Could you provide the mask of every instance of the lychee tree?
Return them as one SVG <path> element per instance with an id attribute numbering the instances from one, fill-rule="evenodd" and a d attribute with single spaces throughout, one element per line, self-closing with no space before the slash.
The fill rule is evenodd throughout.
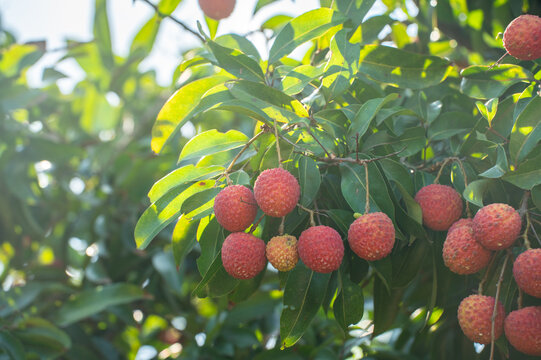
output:
<path id="1" fill-rule="evenodd" d="M 540 354 L 539 338 L 539 256 L 536 248 L 541 247 L 541 133 L 540 60 L 518 60 L 507 55 L 496 64 L 466 50 L 481 37 L 474 29 L 491 28 L 479 48 L 496 60 L 504 53 L 502 40 L 494 35 L 511 21 L 483 24 L 482 8 L 470 13 L 468 30 L 453 29 L 441 12 L 460 19 L 468 5 L 442 1 L 443 6 L 423 1 L 411 2 L 338 0 L 321 2 L 321 7 L 293 18 L 276 16 L 266 22 L 259 33 L 265 35 L 268 51 L 260 52 L 249 37 L 227 34 L 216 37 L 216 21 L 207 18 L 208 30 L 199 24 L 203 45 L 185 55 L 177 73 L 183 80 L 158 113 L 152 131 L 152 151 L 178 156 L 178 167 L 166 174 L 149 189 L 150 206 L 141 216 L 135 229 L 135 243 L 143 251 L 163 229 L 171 229 L 171 249 L 178 267 L 191 266 L 194 254 L 201 281 L 191 289 L 194 300 L 212 298 L 224 316 L 216 322 L 257 334 L 274 359 L 302 351 L 303 341 L 326 339 L 315 328 L 323 321 L 335 321 L 325 327 L 334 334 L 324 346 L 340 350 L 340 357 L 359 350 L 376 358 L 491 358 Z M 199 132 L 181 147 L 177 133 L 188 122 Z M 266 303 L 276 304 L 275 323 L 252 322 L 270 309 Z M 265 262 L 297 262 L 296 249 L 300 260 L 290 271 L 280 271 Z M 225 331 L 216 325 L 207 332 L 207 342 L 219 341 L 216 332 Z M 536 316 L 516 315 L 504 324 L 505 314 L 529 310 Z M 277 236 L 291 239 L 273 246 L 265 248 L 264 244 Z M 534 34 L 539 33 L 538 18 L 528 17 Z M 509 42 L 519 35 L 505 32 L 506 49 L 514 48 Z M 399 10 L 407 20 L 396 21 L 390 12 Z M 509 14 L 521 15 L 511 4 L 504 5 Z M 515 334 L 523 325 L 528 329 L 523 338 Z M 531 254 L 525 261 L 514 261 L 523 252 Z M 258 1 L 257 10 L 274 1 Z M 529 45 L 539 43 L 535 35 Z M 432 26 L 437 15 L 439 27 Z M 377 17 L 378 6 L 385 8 Z"/>

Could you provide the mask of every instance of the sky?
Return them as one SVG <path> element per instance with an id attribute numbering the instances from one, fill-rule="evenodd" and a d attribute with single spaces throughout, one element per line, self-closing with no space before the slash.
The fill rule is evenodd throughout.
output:
<path id="1" fill-rule="evenodd" d="M 0 0 L 0 16 L 2 27 L 15 34 L 19 42 L 46 40 L 48 53 L 28 73 L 28 80 L 31 86 L 39 86 L 41 82 L 41 73 L 44 67 L 56 65 L 56 69 L 68 75 L 69 79 L 61 79 L 58 84 L 62 91 L 69 92 L 84 75 L 74 60 L 70 59 L 57 63 L 64 53 L 60 51 L 50 51 L 64 47 L 66 39 L 88 41 L 93 38 L 92 27 L 94 8 L 94 0 Z M 199 40 L 167 18 L 162 24 L 156 43 L 150 56 L 141 64 L 142 70 L 153 69 L 157 70 L 158 82 L 163 85 L 170 84 L 173 71 L 181 62 L 181 51 L 198 45 Z M 276 14 L 296 16 L 319 6 L 319 0 L 283 0 L 269 6 L 251 18 L 256 0 L 238 0 L 232 15 L 228 19 L 222 20 L 218 29 L 218 35 L 232 32 L 242 34 L 258 28 L 265 20 Z M 113 48 L 116 54 L 123 56 L 127 55 L 131 41 L 141 26 L 153 16 L 154 10 L 147 4 L 139 0 L 109 0 L 108 5 L 109 24 L 111 29 Z M 197 0 L 183 0 L 173 15 L 193 29 L 197 28 L 196 24 L 198 20 L 204 23 L 204 17 Z M 263 44 L 255 39 L 256 45 L 261 51 Z"/>

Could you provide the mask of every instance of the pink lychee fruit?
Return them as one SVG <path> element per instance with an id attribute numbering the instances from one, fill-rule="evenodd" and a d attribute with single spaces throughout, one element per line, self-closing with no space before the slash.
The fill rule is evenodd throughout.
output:
<path id="1" fill-rule="evenodd" d="M 344 246 L 339 233 L 331 227 L 321 225 L 311 227 L 302 232 L 299 238 L 298 245 L 298 249 L 299 257 L 307 267 L 314 271 L 321 273 L 329 273 L 339 268 L 343 258 L 344 252 Z"/>
<path id="2" fill-rule="evenodd" d="M 521 15 L 513 20 L 507 27 L 504 32 L 503 39 L 503 44 L 508 53 L 514 57 L 521 60 L 533 60 L 541 57 L 541 18 L 534 15 Z"/>
<path id="3" fill-rule="evenodd" d="M 227 230 L 233 232 L 243 231 L 251 225 L 255 219 L 257 212 L 257 205 L 252 191 L 243 185 L 232 185 L 226 187 L 218 193 L 214 201 L 214 211 L 217 221 L 221 225 Z"/>
<path id="4" fill-rule="evenodd" d="M 373 261 L 381 259 L 389 255 L 393 248 L 395 240 L 395 230 L 391 219 L 385 213 L 379 212 L 364 214 L 358 218 L 350 225 L 348 233 L 348 241 L 351 249 L 361 258 L 369 261 Z"/>
<path id="5" fill-rule="evenodd" d="M 473 224 L 474 236 L 479 243 L 486 248 L 492 250 L 499 250 L 507 248 L 511 246 L 519 235 L 521 227 L 521 219 L 519 213 L 509 205 L 500 203 L 495 203 L 483 207 L 474 215 Z"/>
<path id="6" fill-rule="evenodd" d="M 529 249 L 519 255 L 515 260 L 513 266 L 513 272 L 514 278 L 519 288 L 529 295 L 539 298 L 541 298 L 541 248 Z"/>
<path id="7" fill-rule="evenodd" d="M 221 258 L 225 269 L 232 277 L 239 279 L 251 279 L 264 269 L 266 263 L 265 252 L 265 245 L 264 241 L 251 234 L 240 232 L 235 232 L 226 237 L 222 245 Z"/>
<path id="8" fill-rule="evenodd" d="M 259 175 L 254 184 L 254 193 L 257 203 L 263 212 L 268 215 L 274 217 L 281 217 L 286 215 L 294 209 L 298 202 L 300 195 L 300 187 L 296 178 L 289 172 L 282 168 L 274 168 L 265 170 Z"/>
<path id="9" fill-rule="evenodd" d="M 424 225 L 433 230 L 442 231 L 446 230 L 461 216 L 463 207 L 462 200 L 459 193 L 453 188 L 447 185 L 435 184 L 430 184 L 420 189 L 416 194 L 415 199 L 420 206 L 422 211 L 422 216 Z"/>
<path id="10" fill-rule="evenodd" d="M 531 306 L 510 312 L 506 318 L 504 324 L 505 335 L 510 344 L 519 351 L 525 354 L 535 356 L 541 356 L 541 306 Z"/>
<path id="11" fill-rule="evenodd" d="M 459 324 L 463 332 L 471 341 L 482 344 L 489 344 L 491 341 L 492 318 L 495 300 L 493 297 L 481 295 L 471 295 L 461 301 L 458 310 L 458 318 Z M 494 339 L 498 339 L 501 335 L 503 331 L 503 324 L 505 315 L 505 311 L 502 304 L 498 302 L 495 320 L 494 335 Z"/>

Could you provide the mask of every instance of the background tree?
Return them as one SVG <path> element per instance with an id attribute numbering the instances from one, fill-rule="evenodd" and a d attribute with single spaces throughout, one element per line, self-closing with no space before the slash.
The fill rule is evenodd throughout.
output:
<path id="1" fill-rule="evenodd" d="M 456 316 L 459 302 L 482 286 L 484 294 L 498 295 L 508 312 L 518 307 L 519 294 L 508 263 L 527 247 L 527 241 L 517 240 L 510 256 L 501 250 L 486 270 L 465 277 L 447 270 L 441 255 L 446 233 L 423 228 L 420 209 L 413 198 L 420 188 L 433 182 L 441 168 L 440 183 L 450 185 L 463 195 L 473 214 L 484 205 L 500 201 L 520 210 L 524 220 L 522 230 L 531 247 L 539 247 L 541 191 L 538 76 L 540 61 L 519 61 L 507 56 L 498 67 L 488 68 L 505 53 L 497 36 L 520 13 L 540 14 L 538 2 L 493 1 L 321 1 L 321 8 L 293 18 L 281 14 L 264 21 L 260 31 L 268 40 L 268 53 L 260 53 L 250 40 L 259 34 L 230 34 L 216 37 L 218 22 L 208 18 L 200 30 L 190 29 L 185 34 L 202 38 L 201 46 L 186 51 L 170 88 L 159 87 L 152 72 L 142 73 L 137 65 L 150 53 L 163 17 L 170 17 L 180 2 L 163 0 L 154 5 L 156 16 L 139 30 L 125 59 L 112 52 L 105 0 L 95 2 L 94 41 L 88 43 L 68 42 L 67 58 L 75 59 L 87 75 L 70 94 L 62 94 L 54 81 L 65 76 L 53 68 L 44 70 L 45 87 L 35 90 L 26 84 L 25 71 L 44 54 L 38 45 L 19 44 L 7 29 L 2 29 L 0 68 L 0 185 L 5 190 L 0 198 L 0 278 L 5 291 L 0 297 L 0 358 L 41 358 L 98 359 L 173 357 L 223 359 L 373 358 L 422 359 L 490 358 L 490 346 L 476 347 L 461 333 Z M 288 275 L 268 269 L 252 280 L 235 280 L 224 271 L 218 254 L 226 233 L 212 216 L 212 202 L 226 178 L 251 187 L 261 170 L 278 166 L 279 158 L 301 183 L 301 206 L 316 212 L 314 221 L 336 228 L 345 240 L 354 212 L 363 213 L 368 202 L 371 211 L 384 211 L 394 222 L 397 240 L 390 257 L 371 263 L 360 259 L 347 248 L 341 269 L 329 275 L 316 274 L 300 264 Z M 310 213 L 300 208 L 286 217 L 285 232 L 298 236 L 310 224 Z M 254 233 L 266 241 L 279 231 L 280 220 L 264 216 Z M 527 358 L 509 346 L 503 337 L 496 342 L 495 358 Z M 179 129 L 190 120 L 199 134 L 188 142 Z M 523 306 L 541 305 L 540 300 L 526 294 L 520 297 Z M 295 60 L 289 54 L 305 42 L 309 47 Z M 259 0 L 253 14 L 273 2 Z M 368 159 L 368 181 L 361 162 Z"/>

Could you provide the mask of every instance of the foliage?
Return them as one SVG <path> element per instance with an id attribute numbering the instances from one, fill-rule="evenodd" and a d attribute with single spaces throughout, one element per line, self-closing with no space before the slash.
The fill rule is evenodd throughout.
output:
<path id="1" fill-rule="evenodd" d="M 0 185 L 5 190 L 0 198 L 0 280 L 5 291 L 0 297 L 0 355 L 1 359 L 42 358 L 94 359 L 143 358 L 141 348 L 166 356 L 179 356 L 202 359 L 333 359 L 365 357 L 375 359 L 462 359 L 489 358 L 488 347 L 479 354 L 458 328 L 455 311 L 461 299 L 474 292 L 485 276 L 485 293 L 494 296 L 505 254 L 498 254 L 488 271 L 465 277 L 452 274 L 440 258 L 445 233 L 424 229 L 414 194 L 424 185 L 432 183 L 443 162 L 450 157 L 461 160 L 444 167 L 440 182 L 458 189 L 473 212 L 485 204 L 502 201 L 530 213 L 530 243 L 539 248 L 541 197 L 539 62 L 520 62 L 508 57 L 496 67 L 488 67 L 505 52 L 496 36 L 520 12 L 539 13 L 537 2 L 493 1 L 392 1 L 321 0 L 321 8 L 291 18 L 282 14 L 267 19 L 260 30 L 272 40 L 268 54 L 261 54 L 248 37 L 231 34 L 215 37 L 217 22 L 206 18 L 208 31 L 199 26 L 205 44 L 185 52 L 170 89 L 159 87 L 152 72 L 141 73 L 138 66 L 151 50 L 163 17 L 169 16 L 181 1 L 160 0 L 156 15 L 136 34 L 126 58 L 113 54 L 105 0 L 95 0 L 94 42 L 84 43 L 69 41 L 65 58 L 75 60 L 87 75 L 69 94 L 61 93 L 56 83 L 65 76 L 54 68 L 44 71 L 45 87 L 36 90 L 26 85 L 26 70 L 45 54 L 37 45 L 19 44 L 7 30 L 2 30 L 0 69 Z M 300 264 L 287 275 L 268 269 L 252 280 L 235 280 L 224 271 L 219 248 L 227 234 L 212 216 L 213 198 L 228 176 L 233 183 L 251 185 L 261 170 L 278 166 L 279 157 L 301 183 L 301 205 L 317 211 L 317 221 L 336 228 L 345 240 L 354 212 L 364 212 L 367 192 L 371 211 L 384 211 L 394 222 L 398 237 L 391 257 L 371 263 L 358 259 L 348 247 L 341 268 L 332 274 L 317 274 Z M 517 306 L 517 289 L 509 269 L 503 275 L 500 297 L 508 312 Z M 298 209 L 285 218 L 285 232 L 298 236 L 309 224 L 308 212 Z M 276 234 L 281 220 L 264 217 L 254 233 L 267 241 Z M 497 358 L 520 356 L 503 340 L 497 342 Z M 188 141 L 179 129 L 191 122 L 198 133 Z M 254 14 L 274 1 L 258 0 Z M 310 44 L 298 57 L 290 54 L 302 44 Z M 524 295 L 524 304 L 541 304 L 538 299 Z M 359 160 L 368 160 L 368 183 Z M 516 241 L 514 257 L 525 248 L 523 241 Z M 276 123 L 280 148 L 278 157 L 274 129 Z M 381 15 L 371 14 L 380 5 Z M 416 38 L 407 33 L 416 27 Z"/>

